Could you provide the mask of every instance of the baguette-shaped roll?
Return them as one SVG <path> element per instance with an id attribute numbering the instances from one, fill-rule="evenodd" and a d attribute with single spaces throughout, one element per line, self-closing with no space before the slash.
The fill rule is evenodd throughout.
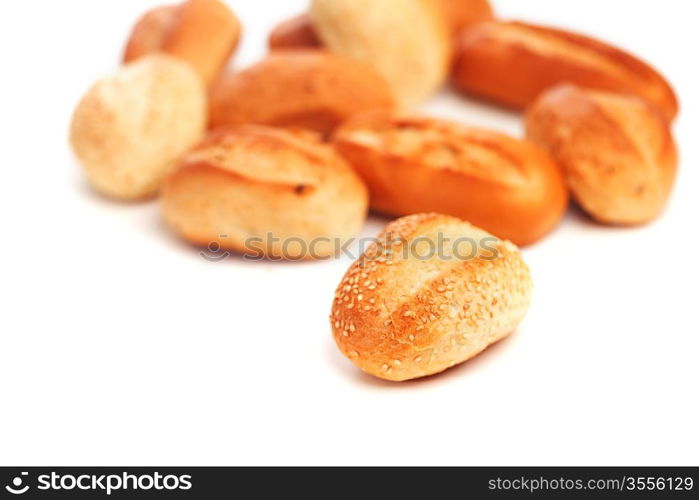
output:
<path id="1" fill-rule="evenodd" d="M 185 240 L 204 246 L 213 245 L 252 256 L 294 260 L 323 258 L 334 255 L 341 246 L 361 228 L 367 213 L 368 197 L 366 187 L 352 169 L 329 147 L 321 143 L 314 134 L 304 131 L 294 131 L 255 126 L 249 126 L 236 129 L 221 129 L 213 132 L 183 160 L 182 164 L 166 181 L 162 196 L 162 208 L 165 219 Z"/>
<path id="2" fill-rule="evenodd" d="M 313 25 L 309 15 L 304 13 L 283 21 L 274 28 L 270 34 L 268 42 L 269 48 L 273 50 L 281 49 L 300 48 L 321 48 L 322 44 Z"/>
<path id="3" fill-rule="evenodd" d="M 393 107 L 391 93 L 385 81 L 367 65 L 320 50 L 276 51 L 262 61 L 243 71 L 225 76 L 212 88 L 210 99 L 210 128 L 251 124 L 256 124 L 289 127 L 303 127 L 325 134 L 329 133 L 340 123 L 356 113 L 379 109 L 389 109 Z"/>
<path id="4" fill-rule="evenodd" d="M 128 62 L 153 52 L 163 51 L 186 61 L 191 64 L 207 84 L 211 84 L 224 66 L 237 46 L 240 38 L 241 27 L 237 18 L 225 4 L 218 0 L 185 0 L 182 4 L 161 6 L 147 12 L 135 25 L 126 46 L 124 54 L 124 62 Z"/>
<path id="5" fill-rule="evenodd" d="M 615 47 L 585 36 L 561 30 L 516 22 L 493 22 L 480 25 L 465 32 L 458 46 L 453 78 L 456 86 L 465 92 L 491 99 L 505 105 L 520 109 L 531 103 L 542 91 L 556 84 L 567 82 L 598 89 L 637 95 L 655 104 L 669 120 L 674 118 L 678 111 L 678 104 L 675 94 L 666 80 L 649 65 Z"/>
<path id="6" fill-rule="evenodd" d="M 268 42 L 270 49 L 311 48 L 317 48 L 322 47 L 322 43 L 313 24 L 312 19 L 306 12 L 279 23 L 270 34 Z M 492 20 L 495 16 L 488 0 L 440 0 L 447 23 L 455 34 L 465 28 L 481 22 Z"/>
<path id="7" fill-rule="evenodd" d="M 437 0 L 312 0 L 310 14 L 317 32 L 325 47 L 334 52 L 363 62 L 374 68 L 386 79 L 399 105 L 406 108 L 417 105 L 439 87 L 445 80 L 450 63 L 452 49 L 449 29 Z"/>
<path id="8" fill-rule="evenodd" d="M 116 74 L 98 81 L 81 100 L 73 115 L 70 131 L 71 145 L 93 187 L 101 193 L 120 199 L 137 199 L 155 195 L 164 177 L 175 165 L 179 158 L 201 139 L 206 125 L 207 102 L 206 91 L 200 78 L 189 65 L 176 58 L 163 54 L 152 54 L 120 68 Z"/>
<path id="9" fill-rule="evenodd" d="M 456 218 L 435 214 L 418 214 L 393 221 L 378 238 L 380 244 L 373 244 L 349 269 L 336 290 L 330 318 L 334 337 L 342 353 L 364 371 L 377 377 L 394 381 L 402 381 L 439 373 L 478 354 L 489 346 L 510 334 L 522 320 L 529 306 L 532 286 L 529 270 L 516 247 Z"/>
<path id="10" fill-rule="evenodd" d="M 381 113 L 374 113 L 356 117 L 339 128 L 333 138 L 334 146 L 354 167 L 370 188 L 371 208 L 388 214 L 401 215 L 434 211 L 462 218 L 502 238 L 524 245 L 535 242 L 556 226 L 567 207 L 567 191 L 560 171 L 544 151 L 530 143 L 495 132 L 467 127 L 446 121 Z"/>
<path id="11" fill-rule="evenodd" d="M 562 168 L 573 195 L 582 208 L 600 222 L 625 225 L 645 223 L 656 217 L 665 205 L 673 186 L 677 169 L 677 152 L 668 124 L 654 106 L 635 96 L 582 89 L 573 85 L 563 84 L 547 91 L 528 109 L 526 121 L 527 137 L 547 150 Z"/>

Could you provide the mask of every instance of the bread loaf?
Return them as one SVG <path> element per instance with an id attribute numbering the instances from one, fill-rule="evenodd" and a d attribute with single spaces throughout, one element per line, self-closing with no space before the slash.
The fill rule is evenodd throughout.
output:
<path id="1" fill-rule="evenodd" d="M 678 111 L 677 99 L 671 87 L 663 77 L 647 64 L 615 47 L 591 38 L 562 30 L 515 22 L 485 23 L 465 32 L 458 46 L 453 79 L 456 86 L 465 92 L 488 98 L 506 105 L 521 109 L 530 103 L 544 90 L 558 83 L 568 82 L 596 89 L 635 94 L 655 104 L 669 120 L 674 118 Z"/>
<path id="2" fill-rule="evenodd" d="M 393 105 L 391 94 L 384 80 L 367 65 L 319 50 L 285 51 L 272 53 L 265 59 L 244 71 L 228 75 L 220 80 L 212 89 L 210 99 L 211 127 L 257 124 L 287 127 L 304 127 L 325 134 L 329 133 L 341 122 L 356 113 L 378 109 L 390 109 Z"/>
<path id="3" fill-rule="evenodd" d="M 162 208 L 165 219 L 174 230 L 188 241 L 205 246 L 214 245 L 252 256 L 296 260 L 328 257 L 334 255 L 344 243 L 360 229 L 366 216 L 368 199 L 366 187 L 350 167 L 327 146 L 319 142 L 316 136 L 304 131 L 291 131 L 255 126 L 248 126 L 236 129 L 220 129 L 213 132 L 183 160 L 180 166 L 166 181 L 162 196 Z"/>
<path id="4" fill-rule="evenodd" d="M 475 356 L 513 331 L 524 317 L 529 305 L 532 287 L 529 271 L 516 247 L 456 218 L 435 214 L 418 214 L 393 221 L 378 239 L 349 269 L 336 290 L 330 319 L 335 340 L 342 353 L 366 373 L 388 380 L 401 381 L 438 373 Z"/>
<path id="5" fill-rule="evenodd" d="M 677 151 L 667 123 L 655 107 L 638 97 L 583 89 L 572 85 L 562 84 L 544 93 L 528 109 L 526 122 L 527 136 L 547 150 L 562 168 L 573 195 L 582 208 L 598 221 L 615 224 L 638 224 L 647 222 L 656 217 L 665 205 L 673 186 L 677 168 Z"/>
<path id="6" fill-rule="evenodd" d="M 450 62 L 452 48 L 447 24 L 437 0 L 312 0 L 310 14 L 317 32 L 325 47 L 336 53 L 368 64 L 386 79 L 399 105 L 403 107 L 411 107 L 418 104 L 438 88 L 445 80 Z"/>
<path id="7" fill-rule="evenodd" d="M 158 7 L 148 12 L 137 22 L 127 43 L 124 54 L 124 61 L 128 62 L 156 51 L 163 51 L 186 61 L 191 64 L 207 84 L 211 84 L 230 58 L 240 39 L 241 27 L 237 18 L 225 4 L 218 0 L 185 0 L 182 4 Z"/>
<path id="8" fill-rule="evenodd" d="M 528 142 L 512 138 L 499 133 L 467 127 L 445 121 L 383 113 L 373 113 L 359 116 L 340 127 L 332 139 L 335 147 L 354 167 L 370 188 L 371 208 L 388 214 L 401 215 L 433 211 L 459 217 L 501 237 L 522 245 L 533 243 L 557 226 L 567 206 L 567 193 L 561 173 L 544 151 Z"/>
<path id="9" fill-rule="evenodd" d="M 70 131 L 70 141 L 77 157 L 80 161 L 92 186 L 101 193 L 120 199 L 138 199 L 154 195 L 159 189 L 162 179 L 174 166 L 179 157 L 200 140 L 206 125 L 206 91 L 200 78 L 189 65 L 174 57 L 163 54 L 153 54 L 125 65 L 115 74 L 96 83 L 81 100 L 73 115 Z"/>

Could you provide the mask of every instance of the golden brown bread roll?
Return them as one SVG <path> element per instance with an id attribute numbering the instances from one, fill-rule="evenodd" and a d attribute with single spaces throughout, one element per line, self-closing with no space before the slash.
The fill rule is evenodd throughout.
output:
<path id="1" fill-rule="evenodd" d="M 634 96 L 582 89 L 571 85 L 563 84 L 544 93 L 528 108 L 526 121 L 527 137 L 548 150 L 563 169 L 572 193 L 582 208 L 599 221 L 616 224 L 637 224 L 650 221 L 662 210 L 671 192 L 677 169 L 677 152 L 668 124 L 657 109 L 645 101 Z"/>
<path id="2" fill-rule="evenodd" d="M 81 100 L 73 115 L 70 132 L 70 140 L 76 155 L 82 164 L 88 179 L 95 189 L 112 197 L 124 199 L 138 199 L 155 194 L 163 178 L 183 153 L 199 141 L 205 129 L 206 121 L 206 91 L 200 78 L 189 65 L 176 58 L 163 54 L 153 54 L 123 66 L 116 74 L 98 81 Z"/>
<path id="3" fill-rule="evenodd" d="M 274 28 L 269 37 L 269 49 L 310 48 L 321 48 L 322 43 L 318 36 L 317 32 L 309 15 L 305 13 L 281 22 Z M 495 16 L 488 0 L 440 0 L 447 23 L 453 32 L 457 33 L 463 29 L 477 23 L 492 20 Z"/>
<path id="4" fill-rule="evenodd" d="M 456 218 L 435 214 L 418 214 L 393 221 L 378 239 L 381 244 L 373 244 L 348 270 L 336 291 L 330 319 L 335 340 L 343 354 L 365 372 L 384 379 L 399 381 L 435 374 L 473 357 L 514 330 L 524 317 L 529 306 L 532 286 L 529 270 L 516 247 Z"/>
<path id="5" fill-rule="evenodd" d="M 158 7 L 148 12 L 137 22 L 127 43 L 124 54 L 124 62 L 128 62 L 156 51 L 163 51 L 180 58 L 191 64 L 207 84 L 211 84 L 230 58 L 240 39 L 241 27 L 237 18 L 225 4 L 218 0 L 187 0 L 180 4 Z"/>
<path id="6" fill-rule="evenodd" d="M 270 34 L 268 42 L 270 49 L 307 48 L 320 48 L 322 44 L 313 25 L 309 15 L 304 13 L 284 21 L 277 25 Z"/>
<path id="7" fill-rule="evenodd" d="M 406 107 L 414 106 L 426 98 L 442 84 L 447 74 L 452 50 L 448 26 L 436 0 L 312 0 L 310 14 L 317 32 L 325 47 L 334 52 L 365 63 L 372 67 L 386 79 L 399 105 Z"/>
<path id="8" fill-rule="evenodd" d="M 183 238 L 200 245 L 218 244 L 222 248 L 250 255 L 297 260 L 332 256 L 341 245 L 361 228 L 367 212 L 368 198 L 366 187 L 350 167 L 329 147 L 321 143 L 313 134 L 248 125 L 237 129 L 221 129 L 213 132 L 183 160 L 182 165 L 167 179 L 162 192 L 162 208 L 165 219 Z"/>
<path id="9" fill-rule="evenodd" d="M 399 215 L 433 211 L 460 217 L 498 236 L 522 245 L 533 243 L 555 227 L 567 207 L 567 191 L 560 171 L 544 151 L 530 143 L 494 132 L 467 127 L 446 121 L 381 113 L 374 113 L 356 117 L 339 128 L 333 138 L 334 146 L 354 167 L 370 188 L 371 208 L 385 213 Z"/>
<path id="10" fill-rule="evenodd" d="M 393 105 L 390 91 L 384 80 L 369 67 L 361 63 L 319 50 L 274 52 L 260 62 L 241 72 L 227 75 L 215 84 L 210 94 L 210 124 L 212 128 L 223 126 L 236 126 L 246 124 L 257 124 L 287 127 L 304 127 L 325 134 L 329 133 L 340 123 L 355 113 L 377 109 L 390 109 Z"/>
<path id="11" fill-rule="evenodd" d="M 635 94 L 655 104 L 669 120 L 674 118 L 678 111 L 677 99 L 671 87 L 663 77 L 647 64 L 621 50 L 600 41 L 581 35 L 561 30 L 515 22 L 493 22 L 480 25 L 465 32 L 457 50 L 453 79 L 457 87 L 466 92 L 489 98 L 506 105 L 521 109 L 530 103 L 544 90 L 556 84 L 568 82 L 596 89 Z"/>
<path id="12" fill-rule="evenodd" d="M 445 13 L 446 18 L 452 29 L 456 33 L 475 24 L 487 21 L 493 20 L 495 16 L 489 0 L 440 0 Z"/>

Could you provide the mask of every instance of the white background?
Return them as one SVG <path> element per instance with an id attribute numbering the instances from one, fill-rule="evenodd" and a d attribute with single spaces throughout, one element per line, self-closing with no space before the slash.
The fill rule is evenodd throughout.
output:
<path id="1" fill-rule="evenodd" d="M 74 103 L 95 79 L 116 69 L 126 35 L 135 18 L 155 1 L 4 1 L 0 14 L 1 233 L 0 294 L 0 464 L 193 465 L 276 464 L 413 464 L 529 465 L 699 464 L 697 383 L 699 379 L 697 215 L 699 193 L 698 104 L 696 2 L 497 0 L 496 5 L 502 16 L 549 23 L 603 37 L 653 62 L 676 86 L 684 110 L 674 126 L 682 157 L 677 189 L 663 218 L 640 230 L 599 227 L 573 209 L 557 232 L 524 252 L 534 274 L 536 290 L 530 313 L 518 332 L 475 359 L 440 376 L 403 384 L 387 383 L 362 374 L 334 347 L 327 319 L 334 290 L 350 260 L 300 264 L 249 263 L 235 257 L 216 264 L 203 260 L 196 249 L 175 239 L 162 224 L 157 203 L 125 204 L 104 200 L 89 190 L 67 146 L 67 126 Z M 304 8 L 305 1 L 230 1 L 244 23 L 246 36 L 234 64 L 240 68 L 264 55 L 267 30 L 277 21 Z M 521 134 L 519 116 L 444 93 L 424 108 L 430 113 Z M 375 235 L 387 219 L 371 218 L 364 234 Z"/>

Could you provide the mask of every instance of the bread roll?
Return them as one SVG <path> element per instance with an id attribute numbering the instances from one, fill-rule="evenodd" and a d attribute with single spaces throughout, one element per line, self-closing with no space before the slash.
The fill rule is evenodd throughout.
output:
<path id="1" fill-rule="evenodd" d="M 357 117 L 339 128 L 332 140 L 335 147 L 355 168 L 369 186 L 372 208 L 384 213 L 399 215 L 433 211 L 460 217 L 496 235 L 522 245 L 533 243 L 557 226 L 567 206 L 567 193 L 561 173 L 545 152 L 530 143 L 494 132 L 461 126 L 452 122 L 382 113 L 373 113 Z"/>
<path id="2" fill-rule="evenodd" d="M 216 244 L 220 247 L 256 257 L 282 258 L 291 260 L 321 258 L 334 255 L 342 245 L 361 228 L 367 212 L 368 198 L 366 187 L 350 167 L 329 147 L 323 144 L 312 134 L 255 126 L 249 126 L 236 129 L 221 129 L 213 132 L 184 159 L 179 169 L 171 175 L 164 186 L 162 204 L 165 220 L 185 239 L 203 246 Z"/>
<path id="3" fill-rule="evenodd" d="M 638 224 L 648 222 L 659 214 L 669 197 L 675 179 L 677 167 L 677 151 L 667 123 L 653 106 L 638 97 L 599 91 L 586 90 L 572 85 L 563 84 L 544 93 L 527 111 L 526 127 L 529 138 L 549 151 L 562 168 L 574 197 L 585 211 L 601 222 L 616 224 Z"/>
<path id="4" fill-rule="evenodd" d="M 225 4 L 218 0 L 187 0 L 180 4 L 158 7 L 148 12 L 137 22 L 127 43 L 124 54 L 124 62 L 128 62 L 156 51 L 163 51 L 180 58 L 191 64 L 207 84 L 211 83 L 225 65 L 239 42 L 241 27 L 237 18 Z"/>
<path id="5" fill-rule="evenodd" d="M 270 54 L 267 58 L 246 70 L 223 77 L 212 89 L 210 107 L 211 127 L 257 124 L 290 127 L 304 127 L 325 134 L 329 133 L 340 123 L 355 113 L 377 109 L 391 109 L 392 97 L 385 81 L 368 66 L 324 51 L 310 50 L 306 51 L 283 51 Z"/>
<path id="6" fill-rule="evenodd" d="M 400 106 L 409 107 L 416 105 L 426 98 L 442 84 L 447 74 L 452 50 L 448 28 L 439 4 L 436 0 L 311 0 L 311 17 L 321 40 L 329 50 L 365 63 L 376 69 L 387 81 Z"/>
<path id="7" fill-rule="evenodd" d="M 489 0 L 440 0 L 447 20 L 450 25 L 453 32 L 457 33 L 466 28 L 482 22 L 489 21 L 494 19 L 494 13 Z"/>
<path id="8" fill-rule="evenodd" d="M 418 214 L 393 221 L 378 239 L 381 244 L 374 244 L 348 270 L 336 291 L 330 319 L 335 340 L 342 353 L 364 371 L 374 376 L 393 381 L 402 381 L 435 374 L 473 357 L 514 330 L 524 317 L 529 306 L 532 286 L 529 270 L 516 247 L 456 218 L 435 214 Z"/>
<path id="9" fill-rule="evenodd" d="M 317 32 L 309 15 L 305 13 L 281 22 L 272 31 L 269 38 L 269 49 L 310 48 L 318 48 L 323 46 L 319 38 Z M 492 20 L 495 16 L 488 0 L 440 0 L 447 23 L 453 32 L 457 33 L 463 29 L 477 23 Z"/>
<path id="10" fill-rule="evenodd" d="M 278 49 L 301 48 L 320 48 L 322 44 L 308 14 L 304 13 L 284 21 L 277 25 L 270 34 L 268 42 L 270 49 L 274 50 Z"/>
<path id="11" fill-rule="evenodd" d="M 206 125 L 206 92 L 202 81 L 189 65 L 173 57 L 162 54 L 153 54 L 123 66 L 116 74 L 98 81 L 81 100 L 73 115 L 70 131 L 70 140 L 76 155 L 82 164 L 88 179 L 94 188 L 104 194 L 121 199 L 135 199 L 147 197 L 156 193 L 163 178 L 185 152 L 200 140 Z"/>
<path id="12" fill-rule="evenodd" d="M 674 118 L 678 111 L 678 104 L 673 90 L 663 77 L 647 64 L 612 46 L 585 36 L 560 30 L 516 22 L 485 23 L 465 32 L 457 50 L 454 78 L 455 85 L 465 92 L 489 98 L 506 105 L 521 109 L 530 103 L 545 89 L 559 83 L 568 82 L 596 89 L 635 94 L 655 104 L 669 120 Z"/>

